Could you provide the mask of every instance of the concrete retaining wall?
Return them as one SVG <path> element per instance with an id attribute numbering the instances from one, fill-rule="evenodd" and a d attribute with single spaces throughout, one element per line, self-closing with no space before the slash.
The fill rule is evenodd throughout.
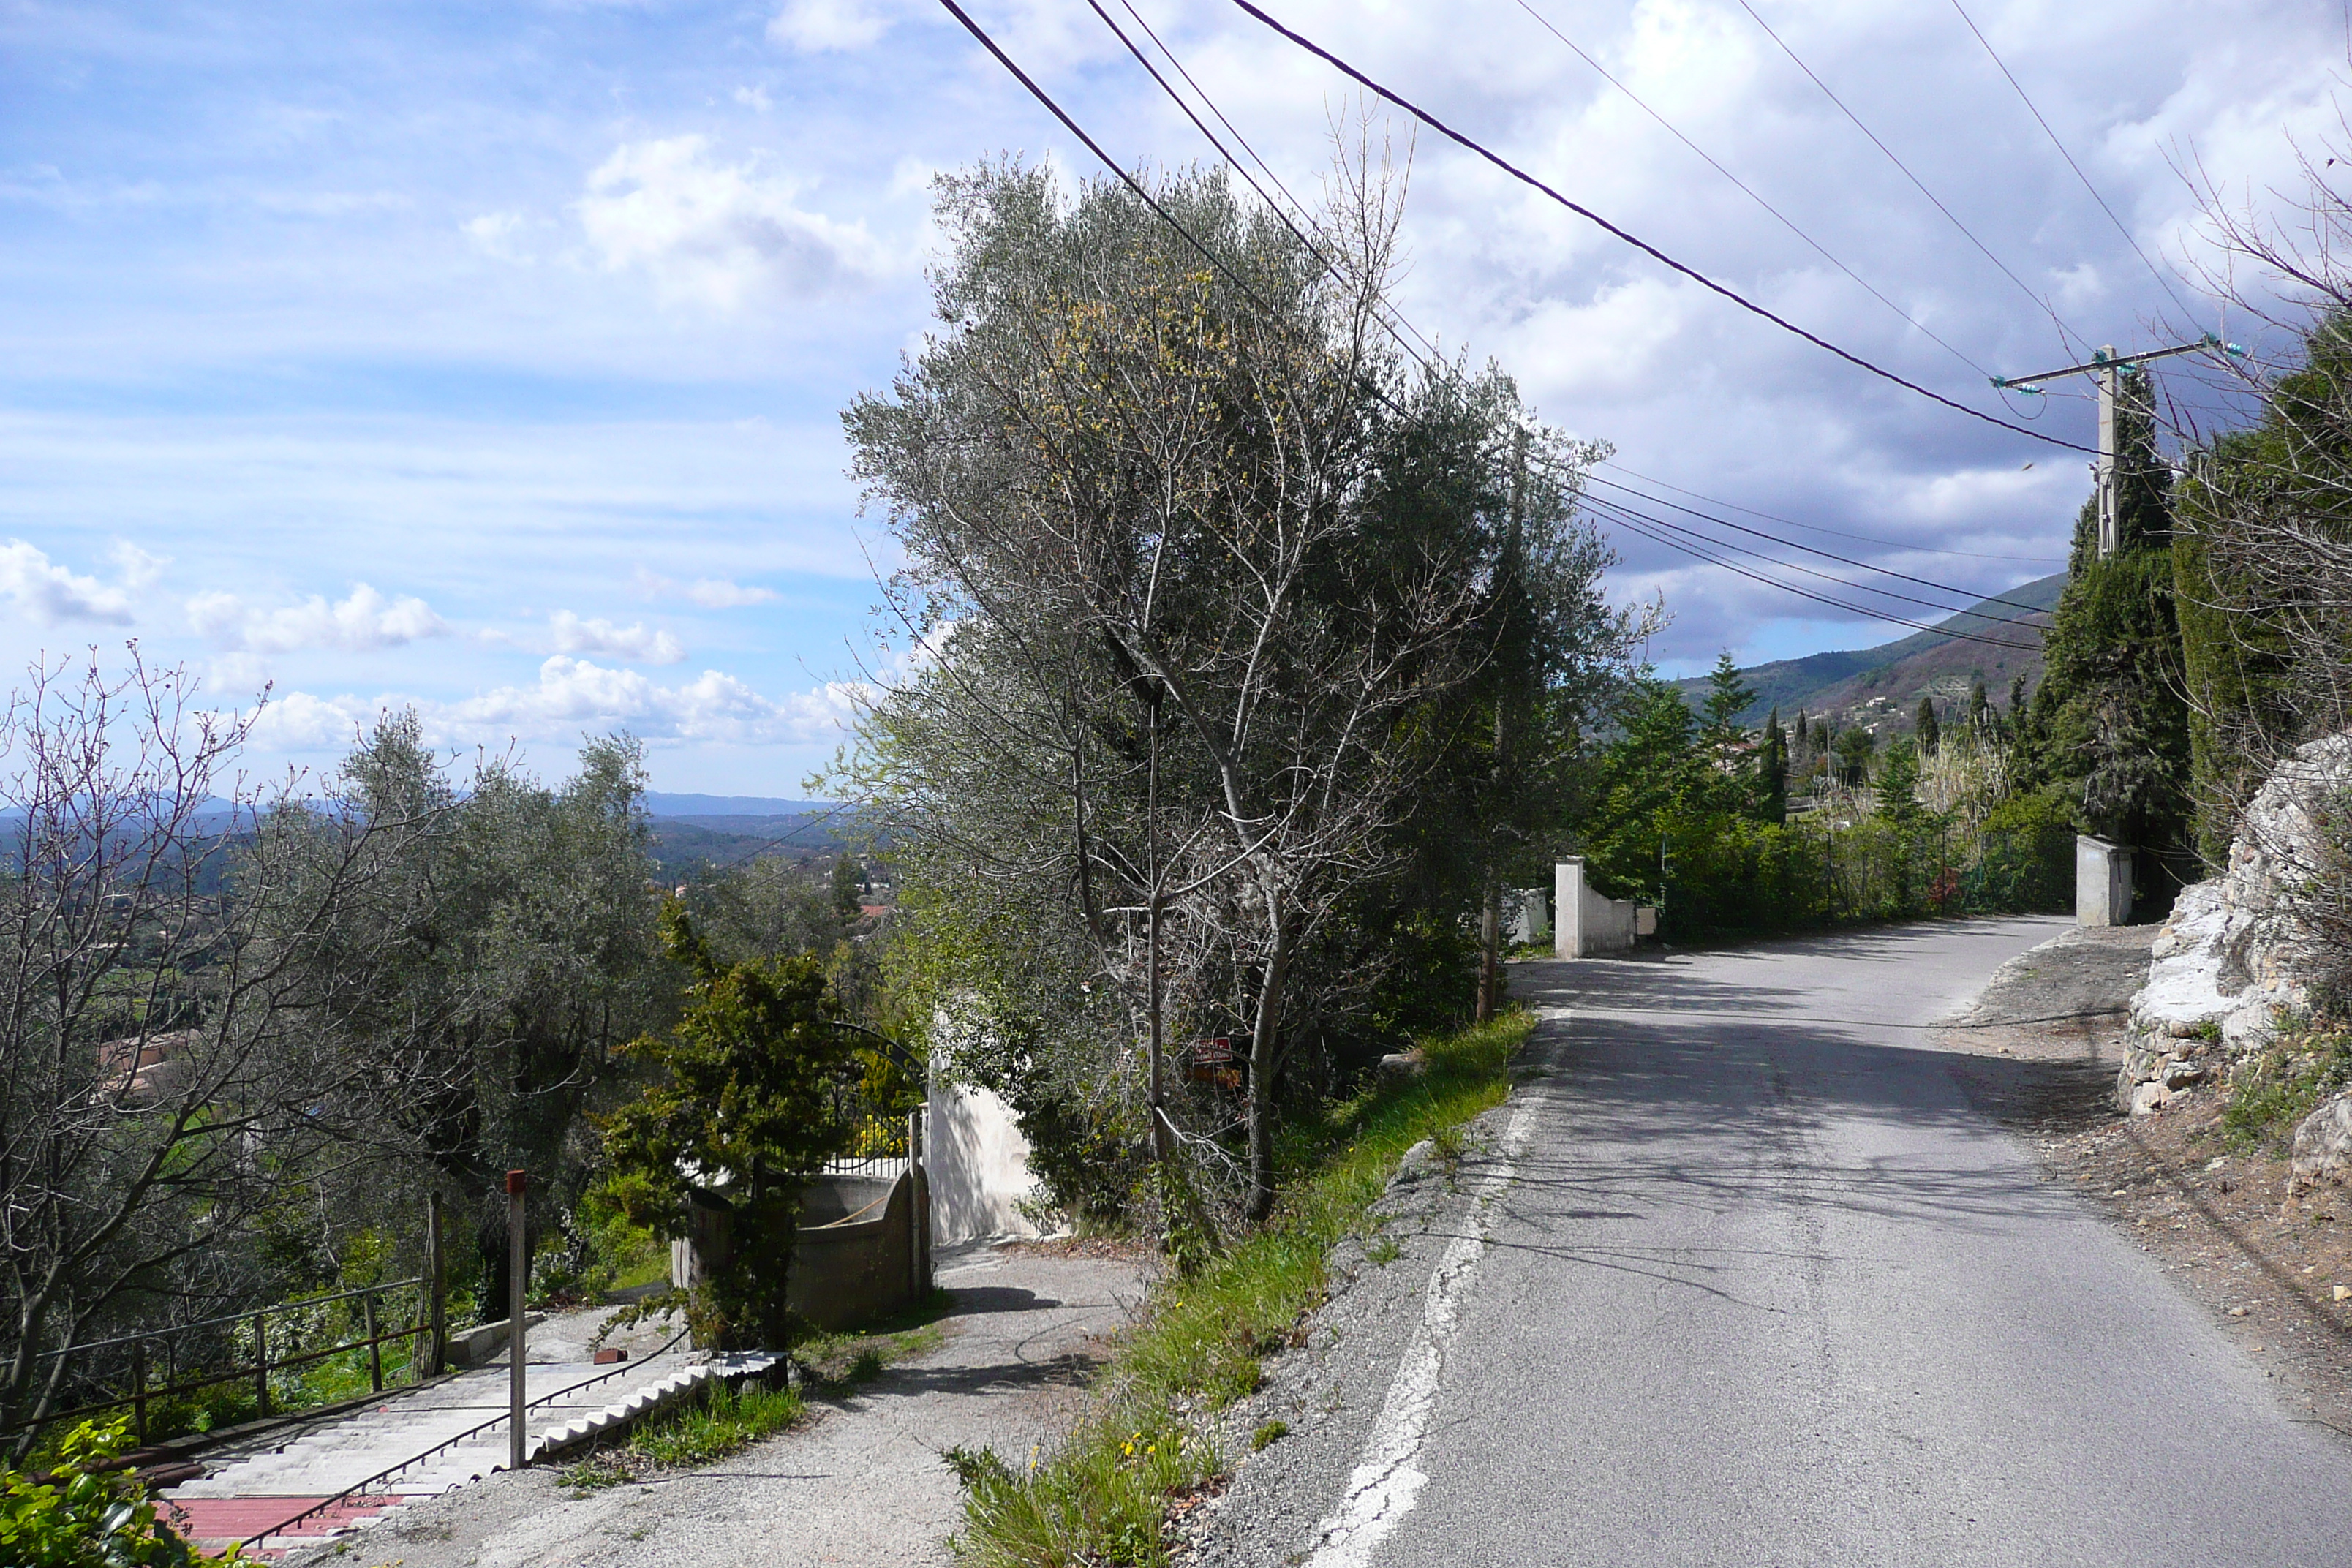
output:
<path id="1" fill-rule="evenodd" d="M 929 1229 L 929 1194 L 925 1173 L 919 1168 L 894 1178 L 838 1176 L 814 1180 L 803 1193 L 787 1299 L 793 1310 L 823 1329 L 849 1328 L 907 1309 L 928 1297 L 932 1286 Z M 694 1204 L 690 1236 L 672 1245 L 672 1284 L 689 1289 L 712 1266 L 729 1256 L 732 1246 L 730 1212 L 715 1200 Z"/>
<path id="2" fill-rule="evenodd" d="M 927 1248 L 919 1242 L 919 1229 L 928 1219 L 927 1173 L 918 1168 L 889 1182 L 876 1178 L 834 1178 L 812 1189 L 803 1206 L 787 1298 L 793 1310 L 824 1329 L 842 1329 L 869 1321 L 916 1304 L 930 1291 Z"/>

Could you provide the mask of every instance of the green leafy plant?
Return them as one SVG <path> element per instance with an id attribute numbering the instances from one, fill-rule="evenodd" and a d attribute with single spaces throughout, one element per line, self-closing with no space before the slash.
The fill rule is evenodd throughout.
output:
<path id="1" fill-rule="evenodd" d="M 100 1468 L 130 1448 L 131 1437 L 127 1420 L 82 1423 L 65 1436 L 59 1447 L 60 1462 L 46 1479 L 11 1468 L 0 1481 L 0 1559 L 15 1568 L 193 1568 L 207 1560 L 161 1519 L 143 1485 L 128 1470 Z M 240 1563 L 249 1561 L 234 1546 L 215 1563 Z"/>
<path id="2" fill-rule="evenodd" d="M 2268 1045 L 2239 1064 L 2231 1076 L 2231 1098 L 2222 1113 L 2225 1136 L 2241 1147 L 2290 1136 L 2296 1124 L 2326 1098 L 2352 1083 L 2352 1025 L 2327 1020 L 2284 1018 Z"/>
<path id="3" fill-rule="evenodd" d="M 708 1399 L 662 1415 L 638 1431 L 630 1448 L 650 1462 L 668 1468 L 706 1465 L 729 1457 L 797 1423 L 806 1413 L 801 1394 L 788 1388 L 770 1388 L 750 1380 L 739 1386 L 718 1388 Z"/>
<path id="4" fill-rule="evenodd" d="M 691 1290 L 661 1292 L 631 1310 L 639 1317 L 682 1305 L 699 1346 L 789 1348 L 798 1332 L 788 1306 L 789 1269 L 803 1181 L 847 1145 L 855 1128 L 842 1109 L 863 1068 L 849 1034 L 835 1026 L 822 966 L 810 957 L 718 963 L 679 900 L 671 900 L 659 916 L 664 944 L 693 974 L 684 1017 L 667 1034 L 638 1037 L 625 1051 L 656 1069 L 656 1081 L 602 1123 L 614 1173 L 606 1187 L 614 1208 L 665 1237 L 693 1236 L 698 1206 L 719 1215 L 728 1240 Z"/>

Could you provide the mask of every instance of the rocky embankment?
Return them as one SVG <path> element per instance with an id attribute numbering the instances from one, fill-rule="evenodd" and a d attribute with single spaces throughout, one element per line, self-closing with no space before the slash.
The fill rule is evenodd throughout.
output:
<path id="1" fill-rule="evenodd" d="M 2133 998 L 2126 1058 L 2115 1088 L 2117 1109 L 2134 1115 L 2153 1114 L 2200 1082 L 2226 1079 L 2232 1068 L 2269 1046 L 2282 1021 L 2309 1014 L 2315 997 L 2344 963 L 2312 920 L 2316 893 L 2332 873 L 2328 846 L 2343 837 L 2342 817 L 2352 798 L 2352 733 L 2308 743 L 2280 765 L 2251 803 L 2222 875 L 2183 889 L 2154 944 L 2147 983 Z M 2294 1139 L 2294 1177 L 2301 1185 L 2352 1175 L 2352 1093 L 2326 1101 L 2299 1125 Z"/>

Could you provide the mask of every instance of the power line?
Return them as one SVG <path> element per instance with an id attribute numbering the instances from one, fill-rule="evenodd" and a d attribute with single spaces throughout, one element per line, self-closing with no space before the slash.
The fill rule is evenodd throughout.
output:
<path id="1" fill-rule="evenodd" d="M 1751 550 L 1746 550 L 1741 547 L 1728 544 L 1723 542 L 1710 539 L 1705 535 L 1675 523 L 1641 512 L 1621 502 L 1607 501 L 1592 497 L 1588 493 L 1584 499 L 1587 504 L 1603 511 L 1604 516 L 1615 517 L 1624 521 L 1625 526 L 1632 528 L 1644 537 L 1664 544 L 1684 553 L 1692 555 L 1696 558 L 1721 566 L 1739 575 L 1791 595 L 1846 610 L 1851 613 L 1866 616 L 1871 618 L 1910 626 L 1922 631 L 1933 632 L 1940 635 L 1958 637 L 1967 640 L 1990 643 L 1996 646 L 2026 647 L 2032 645 L 2003 643 L 1994 639 L 1985 637 L 1969 633 L 1955 632 L 1948 631 L 1941 627 L 1925 625 L 1908 620 L 1901 616 L 1886 615 L 1883 612 L 1873 610 L 1865 606 L 1855 605 L 1844 600 L 1832 598 L 1803 588 L 1771 578 L 1740 566 L 1735 563 L 1725 561 L 1717 556 L 1709 554 L 1704 551 L 1683 542 L 1677 535 L 1685 535 L 1692 539 L 1696 539 L 1717 549 L 1727 550 L 1736 550 L 1787 570 L 1796 571 L 1853 591 L 1885 597 L 1901 599 L 1913 603 L 1922 605 L 1934 609 L 1946 609 L 1947 606 L 1934 605 L 1928 601 L 1916 599 L 1910 595 L 1901 594 L 1889 590 L 1870 588 L 1863 584 L 1854 584 L 1844 579 L 1835 577 L 1829 574 L 1817 572 L 1792 563 L 1780 562 Z M 1265 311 L 1270 320 L 1274 314 L 1272 309 L 1257 292 L 1227 264 L 1218 256 L 1180 222 L 1133 177 L 1111 159 L 1099 143 L 1089 134 L 1048 94 L 1024 70 L 1010 57 L 961 7 L 955 0 L 941 0 L 941 4 L 1022 85 L 1067 129 L 1081 141 L 1084 145 L 1108 168 L 1159 216 L 1172 228 L 1176 230 L 1189 243 L 1216 268 L 1236 285 L 1247 298 L 1262 310 Z M 1393 95 L 1389 93 L 1366 79 L 1361 78 L 1360 73 L 1353 72 L 1351 68 L 1347 67 L 1344 63 L 1332 59 L 1332 63 L 1349 74 L 1355 76 L 1368 87 L 1396 102 L 1419 117 L 1428 121 L 1440 131 L 1453 139 L 1471 146 L 1475 150 L 1480 152 L 1490 160 L 1498 163 L 1502 163 L 1501 160 L 1475 146 L 1433 120 Z M 1111 26 L 1112 31 L 1120 37 L 1122 42 L 1126 44 L 1131 53 L 1136 54 L 1139 61 L 1144 64 L 1147 69 L 1162 88 L 1163 91 L 1168 91 L 1172 98 L 1176 97 L 1172 89 L 1157 70 L 1152 68 L 1148 59 L 1144 58 L 1133 44 L 1108 16 L 1098 5 L 1094 7 L 1105 22 Z M 1892 380 L 1895 380 L 1916 391 L 1919 391 L 1937 401 L 1946 403 L 1964 413 L 1969 413 L 1979 418 L 1989 419 L 1990 416 L 1982 415 L 1956 404 L 1949 404 L 1949 400 L 1942 398 L 1937 395 L 1915 386 L 1910 384 L 1882 371 L 1875 372 Z M 1333 264 L 1324 258 L 1318 250 L 1299 233 L 1296 226 L 1290 224 L 1286 216 L 1281 216 L 1285 226 L 1317 259 L 1328 268 L 1331 268 Z M 1800 544 L 1795 542 L 1780 539 L 1776 536 L 1765 533 L 1761 531 L 1743 529 L 1743 531 L 1784 545 L 1790 548 L 1808 551 L 1810 552 L 1827 555 L 1827 552 L 1811 551 L 1810 547 Z M 1188 109 L 1188 117 L 1192 118 L 1194 124 L 1202 131 L 1203 136 L 1208 136 L 1212 145 L 1216 147 L 1221 155 L 1226 158 L 1229 163 L 1234 163 L 1231 155 L 1213 136 L 1210 134 L 1196 116 L 1191 116 Z M 1566 202 L 1566 198 L 1560 196 L 1555 192 L 1550 192 L 1548 187 L 1541 186 L 1539 183 L 1533 181 L 1530 177 L 1513 170 L 1509 170 L 1509 165 L 1502 164 L 1506 169 L 1530 184 L 1535 184 L 1540 189 L 1544 190 L 1555 199 L 1573 207 L 1574 204 Z M 1271 19 L 1265 16 L 1263 13 L 1255 12 L 1255 7 L 1247 5 L 1244 2 L 1244 8 L 1252 11 L 1270 26 L 1275 27 L 1279 31 L 1287 31 L 1279 27 L 1279 24 L 1273 23 Z M 1864 565 L 1862 569 L 1879 572 L 1884 574 L 1900 577 L 1906 574 L 1889 572 L 1885 569 Z M 1738 295 L 1731 295 L 1729 290 L 1722 289 L 1720 285 L 1715 285 L 1701 277 L 1700 281 L 1708 282 L 1708 286 L 1737 300 Z M 1320 49 L 1302 39 L 1298 40 L 1311 50 L 1327 58 L 1332 58 Z M 1835 349 L 1834 345 L 1823 343 L 1821 345 L 1829 349 L 1832 352 L 1850 359 L 1854 357 L 1844 353 L 1844 351 Z M 1979 618 L 2000 620 L 2003 618 L 1983 616 L 1980 612 L 1954 612 L 1958 614 L 1973 614 L 1978 615 Z M 1264 191 L 1257 187 L 1254 180 L 1250 182 L 1254 190 L 1257 190 L 1261 199 L 1266 199 Z M 1641 495 L 1642 492 L 1632 490 L 1629 487 L 1612 486 L 1612 488 L 1626 489 L 1628 494 Z M 1401 346 L 1405 346 L 1407 353 L 1412 353 L 1410 345 L 1404 345 L 1401 335 L 1397 337 Z M 1681 268 L 1679 264 L 1672 262 L 1670 258 L 1660 258 L 1667 260 L 1669 265 L 1675 266 L 1680 270 L 1688 271 L 1688 269 Z M 1966 591 L 1946 587 L 1943 591 L 1954 594 L 1959 594 Z M 1388 327 L 1392 335 L 1397 335 L 1395 328 L 1383 321 L 1383 325 Z M 1631 242 L 1647 250 L 1652 249 L 1636 239 Z M 1675 509 L 1692 512 L 1691 515 L 1699 516 L 1706 515 L 1684 508 Z M 1802 332 L 1802 329 L 1792 328 L 1789 329 L 1810 338 L 1811 334 Z M 1925 580 L 1916 579 L 1909 579 L 1916 582 L 1921 582 L 1924 585 L 1934 586 L 1942 586 L 1938 584 L 1926 584 Z M 1602 221 L 1594 216 L 1593 222 L 1601 223 L 1603 227 L 1611 227 Z M 1856 363 L 1864 363 L 1865 367 L 1876 371 L 1876 367 L 1866 365 L 1865 362 L 1856 360 Z M 1748 307 L 1769 316 L 1769 312 L 1761 311 L 1760 308 L 1752 306 Z M 1723 525 L 1739 529 L 1740 525 L 1726 523 Z M 2031 436 L 2036 433 L 2029 431 L 2021 432 Z M 1177 100 L 1181 107 L 1184 107 L 1180 97 Z M 1724 520 L 1715 519 L 1709 519 L 1718 522 L 1724 522 Z M 1864 563 L 1848 562 L 1847 563 L 1860 565 Z M 1843 557 L 1832 557 L 1831 558 L 1844 561 Z M 1995 420 L 1990 421 L 1998 424 L 2004 422 Z M 2049 437 L 2037 437 L 2047 440 L 2053 439 Z M 1643 497 L 1647 500 L 1655 500 L 1655 498 Z M 2072 444 L 2060 442 L 2061 446 Z M 1245 171 L 1242 171 L 1246 178 L 1248 177 Z M 1580 213 L 1584 211 L 1580 208 L 1576 208 Z M 1207 95 L 1202 94 L 1204 102 Z M 1817 343 L 1822 340 L 1813 339 Z M 1165 45 L 1160 47 L 1165 52 Z M 1652 250 L 1652 254 L 1661 254 L 1655 252 Z M 1155 44 L 1160 41 L 1155 37 Z M 1196 83 L 1194 90 L 1198 90 Z M 1219 117 L 1222 121 L 1223 117 L 1221 113 Z M 1237 132 L 1235 140 L 1239 140 Z M 1591 216 L 1593 215 L 1586 214 L 1585 216 Z M 1675 503 L 1660 503 L 1670 505 Z M 1696 273 L 1691 276 L 1697 277 Z M 1191 79 L 1188 75 L 1187 81 Z M 1237 172 L 1239 166 L 1236 163 Z M 1742 300 L 1743 305 L 1747 301 Z M 1278 216 L 1282 216 L 1277 212 Z M 2015 426 L 2007 426 L 2011 428 Z"/>
<path id="2" fill-rule="evenodd" d="M 1336 280 L 1344 288 L 1348 286 L 1348 279 L 1337 263 L 1326 256 L 1293 222 L 1282 206 L 1271 198 L 1250 173 L 1223 145 L 1186 101 L 1161 75 L 1148 58 L 1097 0 L 1087 0 L 1089 6 L 1111 32 L 1144 68 L 1161 90 L 1186 116 L 1227 164 L 1234 169 L 1303 248 Z M 1427 372 L 1433 371 L 1431 365 L 1404 338 L 1397 325 L 1392 324 L 1386 310 L 1374 310 L 1374 318 L 1402 350 Z M 1174 64 L 1174 56 L 1167 50 L 1167 47 L 1153 35 L 1153 41 Z M 1147 33 L 1150 31 L 1130 5 L 1127 8 Z M 1208 101 L 1206 95 L 1202 94 L 1204 102 Z M 1201 91 L 1195 82 L 1194 91 Z M 1187 82 L 1192 79 L 1186 74 Z M 1422 336 L 1416 330 L 1415 336 Z"/>
<path id="3" fill-rule="evenodd" d="M 1982 620 L 2007 625 L 2012 618 L 1987 614 L 1972 607 L 1979 603 L 2000 603 L 2032 613 L 2038 613 L 2038 607 L 1994 597 L 1990 599 L 1977 592 L 1874 565 L 1869 563 L 1822 550 L 1759 530 L 1751 528 L 1670 501 L 1591 475 L 1594 482 L 1607 484 L 1657 505 L 1664 505 L 1723 527 L 1780 545 L 1784 548 L 1801 552 L 1868 572 L 1872 572 L 1933 589 L 1967 602 L 1962 607 L 1943 605 L 1905 595 L 1872 588 L 1825 574 L 1816 573 L 1792 563 L 1775 562 L 1775 563 L 1863 592 L 1879 594 L 1891 597 L 1899 598 L 1928 608 L 1971 616 Z M 1240 163 L 1219 138 L 1202 121 L 1200 116 L 1151 62 L 1129 35 L 1104 8 L 1099 0 L 1087 0 L 1088 5 L 1119 41 L 1145 69 L 1165 95 L 1173 102 L 1217 153 L 1269 206 L 1295 239 L 1336 278 L 1342 277 L 1337 265 L 1326 258 L 1273 199 L 1248 169 Z M 1137 25 L 1169 60 L 1171 66 L 1181 75 L 1193 91 L 1225 127 L 1235 142 L 1246 147 L 1246 141 L 1217 107 L 1210 96 L 1189 73 L 1166 43 L 1150 27 L 1149 24 L 1135 9 L 1130 0 L 1120 0 L 1121 5 Z M 1393 325 L 1390 326 L 1384 316 L 1381 322 L 1397 342 L 1410 355 L 1415 352 Z M 1427 337 L 1399 316 L 1398 321 L 1426 344 Z M 1580 56 L 1590 60 L 1574 44 L 1553 30 L 1555 35 Z M 1527 7 L 1531 15 L 1549 28 L 1550 25 L 1530 7 Z M 1268 167 L 1267 177 L 1278 185 L 1280 182 Z M 1285 195 L 1296 204 L 1297 198 L 1291 195 L 1286 187 L 1282 187 Z M 1738 184 L 1737 178 L 1725 171 L 1727 176 Z M 1758 197 L 1758 201 L 1770 211 L 1769 205 Z M 1250 149 L 1252 158 L 1257 158 L 1255 149 Z M 1601 73 L 1605 78 L 1609 74 L 1602 69 Z M 1894 542 L 1873 542 L 1893 544 Z M 1669 132 L 1675 129 L 1670 125 L 1666 125 Z M 1263 167 L 1264 160 L 1258 157 L 1259 162 Z M 1660 124 L 1667 123 L 1660 117 Z M 1525 8 L 1525 0 L 1518 1 Z M 1628 89 L 1627 96 L 1634 97 Z M 1700 152 L 1694 145 L 1693 152 Z M 1701 151 L 1699 156 L 1706 157 Z M 1635 97 L 1637 104 L 1642 100 Z M 1904 546 L 1893 545 L 1898 549 Z M 1595 68 L 1600 69 L 1596 62 Z"/>
<path id="4" fill-rule="evenodd" d="M 2184 314 L 2194 314 L 2170 281 L 2155 264 L 2095 185 L 1981 30 L 1958 0 L 1952 0 L 1954 8 L 2073 172 L 2149 271 Z"/>
<path id="5" fill-rule="evenodd" d="M 1846 584 L 1865 592 L 1883 594 L 1930 607 L 2003 624 L 2014 624 L 2016 617 L 1988 615 L 1973 607 L 1979 604 L 1999 604 L 2031 614 L 2044 614 L 2042 607 L 1930 580 L 1819 549 L 1723 519 L 1594 475 L 1591 481 L 1727 529 L 1836 563 L 1925 587 L 1967 601 L 1964 606 L 1948 606 L 1859 584 Z M 1789 568 L 1817 575 L 1796 563 L 1775 562 Z"/>
<path id="6" fill-rule="evenodd" d="M 1270 304 L 1221 257 L 1196 237 L 1118 163 L 970 16 L 955 0 L 940 0 L 940 4 L 978 42 L 1108 169 L 1158 216 L 1241 290 L 1272 322 L 1279 319 Z"/>
<path id="7" fill-rule="evenodd" d="M 2029 557 L 1995 553 L 1949 551 L 1827 528 L 1800 521 L 1716 498 L 1637 471 L 1612 458 L 1601 460 L 1637 479 L 1715 506 L 1807 531 L 1918 553 L 1937 554 L 1966 559 L 2009 562 L 2030 564 L 2064 564 L 2065 557 Z"/>
<path id="8" fill-rule="evenodd" d="M 1904 175 L 1977 249 L 2050 317 L 2063 341 L 2071 344 L 2075 338 L 2045 299 L 2038 295 L 1985 245 L 1951 209 L 1921 181 L 1901 159 L 1823 80 L 1761 16 L 1747 0 L 1738 0 L 1741 7 L 1803 73 Z"/>
<path id="9" fill-rule="evenodd" d="M 1591 502 L 1606 519 L 1633 532 L 1708 564 L 1714 565 L 1773 589 L 1839 609 L 1870 619 L 1967 642 L 2022 651 L 2039 651 L 2039 645 L 2010 641 L 1916 621 L 1783 583 L 1710 553 L 1651 527 L 1647 516 L 1612 502 Z"/>
<path id="10" fill-rule="evenodd" d="M 1803 328 L 1700 272 L 1578 203 L 1370 77 L 1318 44 L 1281 23 L 1249 0 L 1233 0 L 1236 6 L 1271 29 L 1507 174 L 1677 273 L 1752 313 L 1868 373 L 1969 417 L 2049 444 L 2088 453 L 2095 449 L 2030 428 L 1968 406 L 1876 364 Z"/>
<path id="11" fill-rule="evenodd" d="M 1908 324 L 1975 371 L 1990 378 L 1990 372 L 1905 310 L 1696 142 L 1539 12 L 1527 0 L 1513 0 L 1530 17 L 1674 137 L 1810 247 Z"/>
<path id="12" fill-rule="evenodd" d="M 1777 590 L 1868 618 L 1959 640 L 2022 651 L 2039 651 L 2040 644 L 2017 642 L 1915 621 L 1784 583 L 1721 558 L 1675 537 L 1660 521 L 1621 503 L 1589 496 L 1583 498 L 1587 507 L 1633 532 L 1685 554 Z"/>
<path id="13" fill-rule="evenodd" d="M 1992 615 L 1966 606 L 1956 606 L 1902 592 L 1857 582 L 1796 563 L 1779 559 L 1754 548 L 1714 538 L 1696 529 L 1658 516 L 1655 512 L 1642 512 L 1651 525 L 1715 549 L 1740 554 L 1771 566 L 1857 593 L 1919 606 L 1949 617 L 1969 616 L 1997 626 L 2024 626 L 2030 623 L 2019 617 Z M 2027 610 L 2030 615 L 2044 612 L 2008 601 L 1992 600 Z M 1622 507 L 1627 503 L 1612 500 L 1607 504 Z M 1864 565 L 1864 570 L 1880 570 Z"/>

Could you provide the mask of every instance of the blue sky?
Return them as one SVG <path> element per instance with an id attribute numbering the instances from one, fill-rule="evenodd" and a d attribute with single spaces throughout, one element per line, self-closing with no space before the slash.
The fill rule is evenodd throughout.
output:
<path id="1" fill-rule="evenodd" d="M 415 702 L 443 743 L 520 748 L 553 773 L 583 732 L 626 727 L 648 738 L 657 788 L 790 795 L 839 742 L 852 680 L 871 665 L 872 566 L 889 548 L 844 477 L 838 408 L 886 379 L 925 327 L 930 174 L 1006 151 L 1091 174 L 1092 165 L 936 6 L 910 0 L 677 4 L 55 5 L 0 0 L 0 656 L 14 667 L 94 644 L 186 661 L 229 704 L 271 684 L 256 761 L 324 766 L 384 703 Z M 1355 5 L 1286 0 L 1271 8 L 1606 214 L 1811 328 L 1975 406 L 2000 410 L 1976 368 L 2043 369 L 2086 342 L 2143 343 L 2169 330 L 2251 331 L 2176 276 L 2176 304 L 2099 210 L 1946 0 L 1530 2 L 1686 135 L 1957 351 L 1942 349 L 1830 266 L 1539 26 L 1516 0 Z M 1624 469 L 1874 542 L 1817 542 L 1972 591 L 2054 571 L 2087 482 L 2079 457 L 1937 411 L 1754 322 L 1424 135 L 1414 148 L 1402 307 L 1423 329 L 1512 370 L 1553 423 L 1615 444 Z M 2139 245 L 2170 274 L 2211 259 L 2182 169 L 2196 163 L 2259 212 L 2295 184 L 2293 146 L 2333 132 L 2345 14 L 2321 4 L 1965 3 Z M 1223 3 L 1136 0 L 1139 8 L 1295 190 L 1314 191 L 1346 85 Z M 1123 159 L 1176 163 L 1209 154 L 1079 0 L 980 0 L 971 9 Z M 1620 594 L 1664 593 L 1676 622 L 1652 649 L 1672 669 L 1879 641 L 1904 630 L 1833 615 L 1626 538 Z M 2021 282 L 1974 249 L 1772 42 L 1769 24 Z M 2083 400 L 2053 396 L 2039 417 L 2077 441 L 2092 433 Z M 2169 384 L 2210 403 L 2190 368 Z"/>

